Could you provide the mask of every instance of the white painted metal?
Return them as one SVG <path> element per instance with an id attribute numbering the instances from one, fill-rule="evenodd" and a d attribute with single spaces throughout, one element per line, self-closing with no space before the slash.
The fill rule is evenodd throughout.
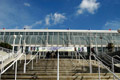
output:
<path id="1" fill-rule="evenodd" d="M 91 56 L 91 52 L 90 54 L 89 59 L 90 65 L 89 63 L 90 67 L 89 65 L 90 69 L 90 73 L 92 73 L 92 67 Z"/>
<path id="2" fill-rule="evenodd" d="M 17 35 L 14 35 L 13 46 L 12 53 L 14 53 L 15 42 L 16 36 Z"/>
<path id="3" fill-rule="evenodd" d="M 4 73 L 12 66 L 16 63 L 15 76 L 15 80 L 17 78 L 16 73 L 17 75 L 17 62 L 24 54 L 22 52 L 21 54 L 17 56 L 17 58 L 7 67 L 3 70 L 0 74 L 1 75 Z M 18 51 L 17 54 L 19 54 L 20 51 Z M 21 49 L 20 48 L 20 50 L 21 50 Z"/>
<path id="4" fill-rule="evenodd" d="M 15 73 L 15 80 L 17 79 L 17 60 L 16 62 Z"/>
<path id="5" fill-rule="evenodd" d="M 68 30 L 62 29 L 57 30 L 59 29 L 27 29 L 25 30 L 27 32 L 68 32 Z M 90 32 L 103 33 L 118 33 L 117 30 L 110 30 L 112 31 L 106 30 L 69 30 L 69 32 Z M 17 32 L 24 32 L 24 31 L 23 29 L 7 29 L 4 31 L 8 32 L 14 32 L 12 31 Z M 5 32 L 2 30 L 0 29 L 0 32 Z"/>
<path id="6" fill-rule="evenodd" d="M 105 68 L 111 73 L 113 74 L 116 79 L 120 80 L 120 78 L 113 72 L 106 66 L 93 54 L 92 54 L 95 59 L 96 60 Z"/>
<path id="7" fill-rule="evenodd" d="M 98 68 L 99 76 L 99 80 L 101 80 L 101 77 L 100 72 L 101 74 L 100 69 L 100 65 L 101 65 L 99 61 L 98 63 Z"/>
<path id="8" fill-rule="evenodd" d="M 24 55 L 25 60 L 24 65 L 24 73 L 26 73 L 26 55 L 24 53 L 25 57 Z"/>
<path id="9" fill-rule="evenodd" d="M 112 70 L 114 74 L 114 57 L 116 57 L 120 59 L 120 57 L 117 55 L 116 55 L 112 57 Z M 113 80 L 115 80 L 115 76 L 113 74 Z"/>
<path id="10" fill-rule="evenodd" d="M 58 52 L 57 55 L 58 53 L 57 58 L 57 80 L 59 80 L 59 50 Z"/>

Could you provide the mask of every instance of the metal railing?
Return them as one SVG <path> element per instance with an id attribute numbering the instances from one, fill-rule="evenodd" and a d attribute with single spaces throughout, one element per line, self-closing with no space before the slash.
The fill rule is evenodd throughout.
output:
<path id="1" fill-rule="evenodd" d="M 1 50 L 5 52 L 10 53 L 13 51 L 11 49 L 7 49 L 7 48 L 0 47 L 0 51 Z M 17 53 L 17 51 L 14 51 L 14 53 Z"/>
<path id="2" fill-rule="evenodd" d="M 79 53 L 81 52 L 78 52 L 79 58 L 80 60 L 80 56 L 81 57 L 83 61 L 84 61 L 88 64 L 90 63 L 83 57 L 84 56 Z M 83 71 L 85 68 L 84 62 L 82 62 L 83 64 Z"/>
<path id="3" fill-rule="evenodd" d="M 104 67 L 106 69 L 112 74 L 113 74 L 114 78 L 113 76 L 113 80 L 115 78 L 119 80 L 120 80 L 120 78 L 113 72 L 106 66 L 93 54 L 91 52 L 90 58 L 92 55 L 95 59 L 96 61 L 97 59 L 98 63 L 99 68 L 98 66 L 99 76 L 99 80 L 101 80 L 100 69 L 100 65 Z"/>
<path id="4" fill-rule="evenodd" d="M 4 64 L 7 59 L 9 59 L 16 58 L 19 54 L 21 52 L 21 48 L 17 53 L 6 53 L 8 54 L 4 56 L 0 55 L 1 59 L 0 57 L 1 61 L 0 59 L 1 63 L 1 72 L 2 72 L 4 68 Z M 9 54 L 10 54 L 10 55 L 9 56 Z"/>
<path id="5" fill-rule="evenodd" d="M 3 56 L 0 55 L 1 59 L 1 73 L 3 69 L 3 67 L 2 69 L 3 65 Z"/>
<path id="6" fill-rule="evenodd" d="M 2 62 L 3 61 L 4 62 L 7 59 L 11 58 L 11 57 L 15 57 L 17 54 L 16 50 L 15 53 L 12 53 L 12 50 L 1 47 L 0 47 L 0 49 L 4 53 L 5 52 L 5 55 L 4 56 L 0 55 L 3 57 L 2 60 L 0 60 Z M 1 59 L 1 58 L 0 58 Z"/>
<path id="7" fill-rule="evenodd" d="M 26 55 L 23 53 L 21 53 L 21 49 L 16 53 L 19 55 L 17 55 L 15 60 L 8 66 L 3 70 L 2 70 L 0 74 L 0 78 L 1 80 L 1 75 L 7 71 L 10 67 L 14 66 L 15 62 L 16 63 L 15 72 L 15 80 L 16 80 L 17 76 L 17 62 L 24 54 L 25 58 L 25 63 L 26 61 Z"/>
<path id="8" fill-rule="evenodd" d="M 36 56 L 36 62 L 37 64 L 38 54 L 40 52 L 38 52 L 32 57 L 31 57 L 29 61 L 25 64 L 24 65 L 24 73 L 26 73 L 26 68 L 25 68 L 32 60 L 32 64 L 31 68 L 33 69 L 33 58 L 34 60 Z M 39 55 L 39 60 L 40 58 L 41 52 Z"/>
<path id="9" fill-rule="evenodd" d="M 114 73 L 114 64 L 115 66 L 114 61 L 115 60 L 114 57 L 116 57 L 120 59 L 120 56 L 116 55 L 112 57 L 112 70 Z M 115 76 L 113 75 L 114 80 L 115 80 Z"/>
<path id="10" fill-rule="evenodd" d="M 111 66 L 111 65 L 102 59 L 100 57 L 96 56 L 99 60 L 110 66 Z"/>
<path id="11" fill-rule="evenodd" d="M 111 64 L 112 64 L 112 56 L 107 55 L 109 54 L 103 53 L 103 56 L 108 59 Z M 120 63 L 120 60 L 114 59 L 115 63 Z"/>

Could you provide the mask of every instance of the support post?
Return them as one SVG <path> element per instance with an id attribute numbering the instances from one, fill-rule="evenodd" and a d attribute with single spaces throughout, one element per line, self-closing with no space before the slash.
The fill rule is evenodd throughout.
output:
<path id="1" fill-rule="evenodd" d="M 33 59 L 32 61 L 32 70 L 33 68 Z"/>
<path id="2" fill-rule="evenodd" d="M 24 68 L 24 73 L 26 73 L 26 55 L 24 54 L 25 55 L 25 59 Z"/>
<path id="3" fill-rule="evenodd" d="M 16 60 L 16 64 L 15 73 L 15 80 L 17 80 L 17 62 Z"/>
<path id="4" fill-rule="evenodd" d="M 13 68 L 12 68 L 14 71 L 14 65 L 13 63 Z"/>
<path id="5" fill-rule="evenodd" d="M 72 53 L 72 60 L 73 58 L 73 51 Z"/>
<path id="6" fill-rule="evenodd" d="M 90 65 L 90 73 L 92 73 L 92 68 L 91 57 L 91 52 L 89 57 Z"/>
<path id="7" fill-rule="evenodd" d="M 98 62 L 99 68 L 98 66 L 99 76 L 99 80 L 101 80 L 100 71 L 100 62 Z"/>
<path id="8" fill-rule="evenodd" d="M 35 54 L 37 54 L 36 57 L 36 64 L 38 60 L 38 52 Z"/>
<path id="9" fill-rule="evenodd" d="M 57 80 L 59 80 L 59 53 L 58 51 L 57 60 Z"/>
<path id="10" fill-rule="evenodd" d="M 114 58 L 112 56 L 112 70 L 114 74 Z M 115 80 L 115 76 L 113 74 L 113 80 Z"/>
<path id="11" fill-rule="evenodd" d="M 12 54 L 13 52 L 14 54 L 14 49 L 15 43 L 16 35 L 12 36 L 14 37 L 13 44 Z"/>
<path id="12" fill-rule="evenodd" d="M 77 52 L 75 52 L 76 54 L 76 61 L 77 59 Z"/>
<path id="13" fill-rule="evenodd" d="M 40 60 L 41 53 L 39 51 L 39 58 Z"/>
<path id="14" fill-rule="evenodd" d="M 0 80 L 1 80 L 1 72 L 0 74 Z"/>

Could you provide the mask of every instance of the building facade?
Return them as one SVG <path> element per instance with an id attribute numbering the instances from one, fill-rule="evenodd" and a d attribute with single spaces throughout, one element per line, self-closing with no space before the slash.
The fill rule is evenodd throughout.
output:
<path id="1" fill-rule="evenodd" d="M 89 52 L 91 47 L 96 47 L 98 51 L 98 52 L 105 51 L 106 51 L 106 47 L 108 44 L 109 43 L 113 43 L 115 47 L 115 50 L 119 50 L 120 44 L 120 34 L 116 31 L 118 30 L 109 30 L 111 31 L 107 30 L 58 30 L 42 29 L 6 29 L 4 30 L 0 30 L 0 42 L 5 42 L 11 44 L 13 46 L 14 44 L 16 50 L 18 49 L 19 45 L 22 46 L 26 46 L 26 49 L 29 49 L 27 48 L 31 46 L 48 47 L 87 47 L 87 48 Z"/>

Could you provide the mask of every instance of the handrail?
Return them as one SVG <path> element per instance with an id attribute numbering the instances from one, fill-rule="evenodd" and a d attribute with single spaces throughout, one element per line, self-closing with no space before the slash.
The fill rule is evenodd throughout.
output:
<path id="1" fill-rule="evenodd" d="M 38 55 L 38 51 L 26 64 L 27 65 Z"/>
<path id="2" fill-rule="evenodd" d="M 3 56 L 0 55 L 1 59 L 2 59 L 1 62 L 1 73 L 2 71 L 3 59 L 4 59 Z"/>
<path id="3" fill-rule="evenodd" d="M 85 61 L 85 62 L 89 63 L 80 53 L 79 51 L 79 56 L 81 56 Z"/>
<path id="4" fill-rule="evenodd" d="M 120 80 L 120 78 L 113 72 L 108 68 L 106 68 L 108 67 L 104 65 L 94 54 L 92 54 L 95 59 L 103 66 L 111 73 L 115 76 L 113 77 L 115 77 L 119 80 Z"/>
<path id="5" fill-rule="evenodd" d="M 89 63 L 81 54 L 79 54 L 81 53 L 76 51 L 81 58 L 82 56 L 82 59 L 84 59 L 86 63 L 90 64 Z M 71 63 L 74 65 L 75 65 L 73 62 Z M 76 67 L 77 66 L 73 67 L 76 68 Z M 71 59 L 71 61 L 72 61 L 72 60 Z"/>
<path id="6" fill-rule="evenodd" d="M 114 60 L 117 60 L 117 59 L 114 58 L 114 57 L 116 57 L 120 59 L 120 56 L 117 55 L 112 56 L 112 58 L 114 58 Z M 117 61 L 120 63 L 120 60 Z M 115 61 L 115 62 L 117 62 Z"/>
<path id="7" fill-rule="evenodd" d="M 0 47 L 0 50 L 2 50 L 8 53 L 8 52 L 12 52 L 12 50 L 11 49 L 7 49 L 7 48 Z M 17 51 L 14 51 L 16 53 Z M 9 51 L 7 52 L 7 51 Z"/>
<path id="8" fill-rule="evenodd" d="M 1 80 L 1 75 L 4 73 L 12 66 L 16 63 L 15 74 L 15 80 L 16 80 L 17 74 L 17 62 L 22 56 L 23 55 L 25 55 L 25 63 L 26 61 L 26 55 L 23 53 L 22 53 L 19 55 L 17 55 L 15 60 L 7 67 L 0 73 L 0 78 Z M 21 49 L 16 53 L 18 54 L 20 54 L 18 53 L 22 50 Z"/>
<path id="9" fill-rule="evenodd" d="M 23 54 L 23 52 L 20 56 L 20 58 L 19 56 L 16 60 L 15 59 L 13 63 L 10 64 L 12 65 L 9 65 L 6 69 L 1 72 L 1 74 L 2 74 L 7 71 L 10 67 L 14 65 L 15 62 L 16 64 L 16 61 L 20 59 Z"/>
<path id="10" fill-rule="evenodd" d="M 112 60 L 112 57 L 108 55 L 105 53 L 104 54 L 108 57 L 109 57 L 110 60 Z M 114 58 L 114 60 L 116 63 L 120 63 L 120 61 Z M 118 56 L 116 55 L 115 55 L 116 57 Z M 119 58 L 120 58 L 120 57 L 119 56 Z"/>
<path id="11" fill-rule="evenodd" d="M 24 64 L 24 73 L 26 73 L 26 67 L 32 60 L 32 70 L 33 68 L 33 59 L 38 55 L 39 51 L 34 55 L 36 56 L 31 57 L 31 58 L 28 62 Z M 36 59 L 36 61 L 37 61 L 37 60 Z"/>
<path id="12" fill-rule="evenodd" d="M 114 73 L 114 57 L 116 57 L 120 59 L 120 57 L 117 55 L 116 55 L 112 57 L 112 70 Z M 115 78 L 115 76 L 113 75 L 114 80 Z"/>
<path id="13" fill-rule="evenodd" d="M 3 62 L 7 59 L 13 56 L 14 58 L 18 56 L 18 53 L 20 53 L 21 49 L 16 53 L 15 54 L 11 53 L 9 53 L 13 55 L 12 56 L 7 54 L 8 55 L 2 56 L 0 57 L 2 57 L 2 61 L 0 62 L 2 62 L 1 67 L 1 72 L 3 67 Z M 6 56 L 7 56 L 7 57 L 6 58 Z"/>
<path id="14" fill-rule="evenodd" d="M 99 57 L 97 56 L 98 59 L 108 65 L 111 65 L 109 64 L 103 60 Z"/>
<path id="15" fill-rule="evenodd" d="M 104 56 L 104 57 L 110 64 L 112 62 L 110 61 L 111 59 L 112 58 L 108 55 L 104 53 L 103 52 Z M 106 59 L 106 58 L 107 58 L 108 59 Z"/>
<path id="16" fill-rule="evenodd" d="M 74 63 L 73 63 L 71 59 L 72 64 L 74 67 L 75 68 L 76 67 Z M 73 52 L 72 55 L 73 57 Z"/>

